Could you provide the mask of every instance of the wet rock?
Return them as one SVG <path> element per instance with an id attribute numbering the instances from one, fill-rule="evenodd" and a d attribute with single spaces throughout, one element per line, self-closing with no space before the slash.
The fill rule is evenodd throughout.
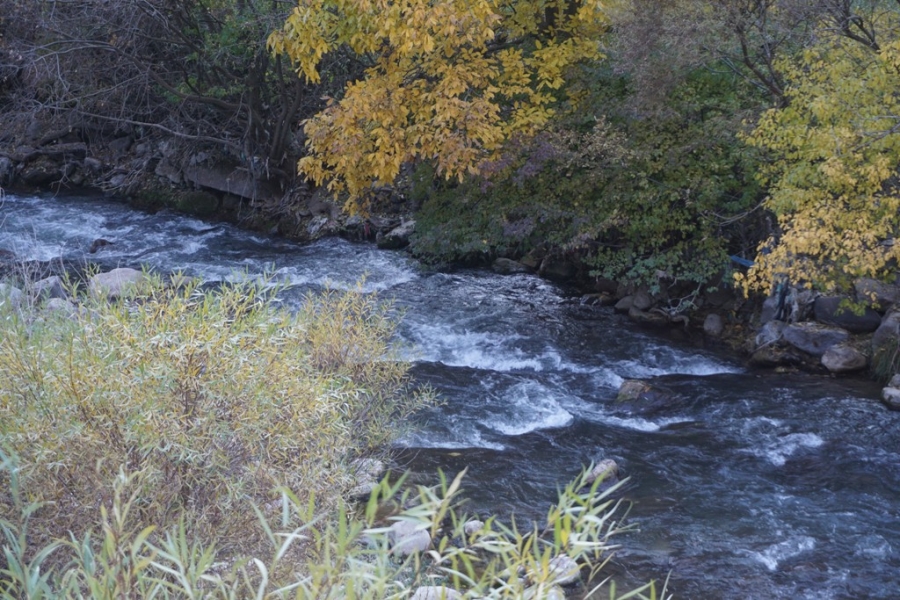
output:
<path id="1" fill-rule="evenodd" d="M 404 248 L 409 245 L 411 236 L 415 231 L 415 220 L 409 220 L 402 223 L 398 226 L 387 233 L 379 236 L 376 239 L 377 247 L 384 249 L 399 249 Z"/>
<path id="2" fill-rule="evenodd" d="M 69 297 L 64 286 L 62 280 L 59 276 L 54 275 L 36 282 L 33 287 L 35 298 L 65 299 Z"/>
<path id="3" fill-rule="evenodd" d="M 630 311 L 633 306 L 633 301 L 634 297 L 631 295 L 627 295 L 622 298 L 614 305 L 614 309 L 616 312 L 627 313 Z"/>
<path id="4" fill-rule="evenodd" d="M 668 325 L 670 321 L 667 315 L 657 310 L 644 311 L 632 306 L 628 312 L 629 318 L 634 322 L 647 325 L 661 326 Z"/>
<path id="5" fill-rule="evenodd" d="M 394 523 L 389 529 L 389 538 L 393 553 L 402 556 L 407 556 L 419 552 L 423 552 L 429 549 L 431 545 L 431 538 L 430 534 L 426 529 L 422 529 L 423 525 L 417 522 L 401 520 Z"/>
<path id="6" fill-rule="evenodd" d="M 840 374 L 848 373 L 858 371 L 864 369 L 867 365 L 867 357 L 860 351 L 848 345 L 841 344 L 829 348 L 822 356 L 821 362 L 831 373 Z"/>
<path id="7" fill-rule="evenodd" d="M 640 399 L 643 395 L 648 393 L 653 389 L 647 382 L 640 380 L 625 380 L 620 387 L 616 398 L 618 402 L 627 402 Z"/>
<path id="8" fill-rule="evenodd" d="M 145 275 L 140 271 L 128 268 L 118 268 L 105 273 L 99 273 L 91 277 L 88 287 L 89 291 L 93 294 L 104 295 L 109 299 L 114 299 L 120 297 L 124 292 L 145 280 Z"/>
<path id="9" fill-rule="evenodd" d="M 617 403 L 628 408 L 634 412 L 649 413 L 664 408 L 672 403 L 675 397 L 670 391 L 641 380 L 625 380 L 621 386 L 617 395 Z"/>
<path id="10" fill-rule="evenodd" d="M 566 586 L 574 584 L 580 581 L 580 567 L 576 562 L 565 554 L 562 554 L 550 560 L 549 565 L 550 574 L 555 584 L 562 586 Z"/>
<path id="11" fill-rule="evenodd" d="M 26 299 L 24 293 L 18 288 L 7 283 L 0 283 L 0 305 L 5 305 L 15 309 L 21 308 L 24 304 Z"/>
<path id="12" fill-rule="evenodd" d="M 705 318 L 703 326 L 704 333 L 708 336 L 715 338 L 721 337 L 724 331 L 724 320 L 719 314 L 711 313 Z"/>
<path id="13" fill-rule="evenodd" d="M 786 348 L 776 345 L 766 345 L 757 349 L 752 355 L 749 361 L 750 365 L 755 367 L 768 368 L 787 366 L 794 366 L 802 364 L 804 361 L 802 356 L 798 354 L 796 350 L 792 348 Z"/>
<path id="14" fill-rule="evenodd" d="M 410 600 L 462 600 L 463 596 L 455 590 L 442 586 L 423 586 L 416 589 Z"/>
<path id="15" fill-rule="evenodd" d="M 581 304 L 593 306 L 611 306 L 618 303 L 612 294 L 606 291 L 597 293 L 586 294 L 581 297 Z"/>
<path id="16" fill-rule="evenodd" d="M 619 482 L 618 474 L 619 470 L 618 464 L 612 459 L 602 459 L 596 462 L 585 480 L 588 485 L 592 485 L 598 478 L 602 480 L 602 487 L 608 487 Z"/>
<path id="17" fill-rule="evenodd" d="M 887 283 L 868 278 L 863 278 L 855 281 L 855 289 L 858 300 L 868 302 L 872 302 L 877 310 L 888 311 L 892 307 L 900 302 L 900 286 L 895 283 Z"/>
<path id="18" fill-rule="evenodd" d="M 844 342 L 850 337 L 849 332 L 843 329 L 811 322 L 789 324 L 784 330 L 783 335 L 784 341 L 794 347 L 815 356 L 821 356 L 831 347 Z"/>
<path id="19" fill-rule="evenodd" d="M 495 273 L 507 275 L 509 274 L 524 273 L 529 272 L 529 268 L 522 264 L 514 260 L 500 257 L 495 260 L 492 265 L 492 269 Z"/>
<path id="20" fill-rule="evenodd" d="M 852 333 L 867 333 L 875 331 L 881 323 L 881 315 L 870 307 L 866 307 L 862 315 L 858 315 L 853 311 L 840 305 L 850 299 L 836 296 L 829 297 L 817 297 L 814 303 L 815 318 L 818 322 L 843 328 Z"/>
<path id="21" fill-rule="evenodd" d="M 98 238 L 93 241 L 88 249 L 88 253 L 95 254 L 100 248 L 111 245 L 114 243 L 104 238 Z"/>
<path id="22" fill-rule="evenodd" d="M 18 177 L 27 185 L 37 187 L 48 185 L 59 181 L 63 176 L 61 165 L 55 161 L 45 158 L 41 158 L 30 163 L 23 168 Z"/>
<path id="23" fill-rule="evenodd" d="M 900 310 L 893 309 L 884 316 L 880 325 L 873 335 L 872 340 L 872 354 L 874 363 L 878 364 L 890 359 L 893 354 L 900 345 Z"/>

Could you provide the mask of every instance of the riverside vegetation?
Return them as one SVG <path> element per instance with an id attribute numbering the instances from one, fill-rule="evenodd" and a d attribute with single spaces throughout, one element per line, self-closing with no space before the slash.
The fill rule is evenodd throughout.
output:
<path id="1" fill-rule="evenodd" d="M 176 277 L 169 285 L 151 277 L 114 302 L 97 293 L 75 293 L 80 305 L 54 311 L 6 296 L 0 306 L 4 335 L 0 341 L 0 438 L 4 441 L 0 457 L 0 598 L 269 598 L 405 598 L 421 586 L 439 583 L 478 598 L 543 598 L 559 593 L 556 560 L 563 552 L 596 576 L 614 549 L 612 538 L 623 531 L 624 506 L 585 474 L 564 489 L 542 525 L 503 524 L 491 518 L 473 530 L 460 507 L 462 474 L 433 488 L 408 489 L 403 480 L 383 480 L 358 512 L 341 500 L 354 483 L 353 458 L 380 452 L 397 431 L 397 421 L 435 400 L 429 391 L 412 389 L 392 338 L 395 323 L 389 307 L 358 291 L 310 296 L 295 314 L 280 307 L 272 289 L 258 283 L 227 285 L 212 290 Z M 405 521 L 430 534 L 433 543 L 427 552 L 400 552 L 390 535 L 390 521 Z M 653 583 L 619 598 L 660 598 Z"/>

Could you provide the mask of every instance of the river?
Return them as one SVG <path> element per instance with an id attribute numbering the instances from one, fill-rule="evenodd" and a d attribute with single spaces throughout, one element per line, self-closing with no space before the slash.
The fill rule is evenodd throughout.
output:
<path id="1" fill-rule="evenodd" d="M 529 275 L 502 276 L 483 271 L 431 272 L 405 254 L 331 238 L 306 246 L 170 213 L 145 214 L 105 198 L 6 196 L 0 207 L 0 246 L 24 260 L 89 259 L 105 268 L 146 265 L 164 272 L 179 270 L 214 281 L 269 275 L 294 287 L 284 302 L 296 302 L 305 291 L 358 285 L 394 302 L 405 314 L 399 331 L 416 379 L 434 386 L 444 403 L 421 416 L 416 428 L 398 443 L 398 461 L 420 481 L 432 481 L 438 467 L 450 473 L 469 467 L 466 489 L 470 510 L 539 519 L 560 488 L 594 457 L 614 458 L 630 480 L 623 494 L 633 502 L 629 520 L 640 528 L 618 540 L 623 546 L 610 570 L 622 588 L 672 573 L 671 591 L 681 599 L 741 598 L 884 599 L 900 597 L 900 413 L 890 413 L 877 400 L 879 387 L 865 381 L 752 371 L 741 363 L 636 326 L 610 309 L 583 305 L 556 285 Z M 673 401 L 655 412 L 634 414 L 613 402 L 622 380 L 645 378 L 670 391 Z M 113 243 L 88 256 L 88 248 L 97 237 Z"/>

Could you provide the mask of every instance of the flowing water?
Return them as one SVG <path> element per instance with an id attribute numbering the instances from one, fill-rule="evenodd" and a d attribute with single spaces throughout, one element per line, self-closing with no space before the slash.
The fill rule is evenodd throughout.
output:
<path id="1" fill-rule="evenodd" d="M 750 371 L 737 361 L 640 329 L 607 308 L 583 306 L 554 285 L 530 275 L 500 276 L 481 271 L 428 272 L 405 254 L 331 239 L 304 246 L 168 213 L 148 215 L 107 200 L 80 198 L 53 199 L 7 195 L 0 211 L 0 245 L 24 260 L 89 259 L 105 267 L 146 265 L 164 272 L 179 270 L 211 280 L 229 280 L 266 274 L 297 287 L 285 300 L 296 301 L 302 291 L 355 286 L 364 276 L 363 288 L 392 300 L 406 312 L 400 329 L 417 380 L 433 385 L 445 402 L 421 417 L 419 427 L 400 442 L 400 462 L 421 481 L 431 481 L 438 468 L 450 473 L 469 467 L 466 490 L 472 511 L 539 519 L 560 488 L 594 457 L 614 458 L 630 480 L 623 495 L 634 503 L 629 520 L 640 528 L 618 540 L 623 546 L 611 570 L 622 588 L 673 572 L 670 588 L 678 598 L 777 598 L 900 598 L 900 413 L 890 413 L 876 400 L 880 389 L 868 382 Z M 632 412 L 614 404 L 617 388 L 625 378 L 645 378 L 671 393 L 671 402 L 648 412 Z M 91 255 L 85 253 L 97 237 L 114 242 Z"/>

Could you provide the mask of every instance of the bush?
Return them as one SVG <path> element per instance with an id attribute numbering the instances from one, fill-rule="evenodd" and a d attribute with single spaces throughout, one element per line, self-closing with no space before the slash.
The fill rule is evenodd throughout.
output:
<path id="1" fill-rule="evenodd" d="M 248 535 L 256 521 L 250 504 L 267 505 L 279 485 L 295 490 L 301 503 L 314 500 L 319 509 L 331 508 L 353 483 L 351 458 L 380 449 L 394 434 L 393 423 L 430 401 L 430 395 L 411 389 L 405 377 L 407 365 L 398 359 L 388 307 L 357 291 L 310 296 L 296 314 L 280 309 L 272 292 L 253 282 L 203 291 L 194 281 L 166 287 L 158 281 L 116 303 L 85 296 L 81 307 L 71 315 L 63 311 L 23 312 L 0 307 L 3 334 L 0 344 L 0 438 L 21 463 L 17 474 L 32 501 L 43 507 L 30 514 L 33 541 L 84 535 L 101 510 L 112 511 L 114 495 L 111 485 L 121 470 L 135 476 L 131 514 L 135 521 L 168 528 L 183 520 L 197 540 L 216 540 L 219 549 L 253 546 Z M 13 513 L 14 504 L 9 494 L 0 493 L 0 516 Z"/>

